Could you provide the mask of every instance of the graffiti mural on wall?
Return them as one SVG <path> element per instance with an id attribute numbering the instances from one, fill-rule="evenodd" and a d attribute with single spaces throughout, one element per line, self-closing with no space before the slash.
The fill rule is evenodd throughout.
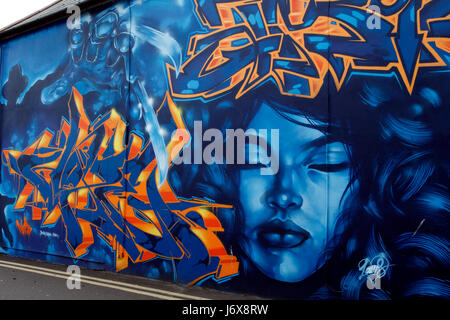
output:
<path id="1" fill-rule="evenodd" d="M 236 258 L 227 254 L 220 241 L 213 232 L 223 231 L 220 223 L 209 209 L 221 206 L 201 201 L 178 200 L 167 183 L 156 189 L 156 160 L 144 145 L 141 137 L 132 132 L 128 147 L 123 145 L 127 125 L 115 110 L 91 123 L 85 113 L 81 95 L 74 89 L 69 105 L 71 120 L 63 121 L 57 136 L 48 131 L 44 132 L 38 140 L 22 152 L 8 150 L 3 152 L 4 164 L 10 168 L 10 173 L 20 177 L 19 195 L 13 209 L 22 210 L 27 206 L 32 210 L 32 220 L 41 221 L 42 228 L 54 225 L 61 217 L 66 231 L 65 242 L 72 257 L 79 258 L 88 253 L 89 247 L 95 240 L 92 229 L 116 254 L 115 266 L 117 271 L 127 268 L 129 258 L 133 263 L 149 261 L 157 257 L 177 259 L 177 276 L 181 282 L 195 283 L 207 275 L 214 274 L 219 279 L 235 274 L 237 267 Z M 182 120 L 172 102 L 168 102 L 178 124 L 182 126 Z M 31 232 L 31 227 L 20 225 L 21 234 Z M 171 149 L 180 148 L 179 142 L 175 140 L 167 147 Z"/>
<path id="2" fill-rule="evenodd" d="M 408 91 L 412 92 L 418 70 L 424 67 L 445 67 L 446 63 L 437 51 L 448 50 L 448 40 L 445 27 L 449 19 L 444 17 L 449 9 L 439 1 L 395 1 L 390 7 L 378 1 L 336 1 L 332 4 L 328 1 L 293 0 L 289 1 L 226 1 L 196 2 L 196 9 L 203 24 L 208 27 L 209 32 L 191 37 L 188 54 L 190 58 L 183 66 L 183 73 L 177 79 L 173 92 L 175 96 L 213 97 L 236 87 L 236 99 L 269 78 L 275 81 L 281 93 L 302 97 L 315 97 L 323 85 L 325 76 L 330 72 L 336 87 L 340 88 L 351 70 L 355 72 L 377 73 L 394 70 Z M 368 22 L 375 17 L 379 19 L 378 25 L 373 25 Z M 194 78 L 198 82 L 193 86 Z"/>
<path id="3" fill-rule="evenodd" d="M 1 207 L 2 249 L 11 254 L 43 253 L 53 262 L 65 256 L 80 264 L 101 263 L 104 268 L 220 289 L 276 297 L 307 299 L 382 299 L 423 296 L 449 297 L 448 140 L 449 102 L 446 93 L 450 67 L 450 6 L 439 0 L 359 0 L 317 1 L 306 0 L 190 1 L 122 1 L 102 11 L 83 14 L 81 27 L 69 31 L 63 22 L 3 44 L 1 93 L 2 135 Z M 60 61 L 19 49 L 25 46 L 60 55 Z M 62 42 L 48 40 L 59 36 Z"/>

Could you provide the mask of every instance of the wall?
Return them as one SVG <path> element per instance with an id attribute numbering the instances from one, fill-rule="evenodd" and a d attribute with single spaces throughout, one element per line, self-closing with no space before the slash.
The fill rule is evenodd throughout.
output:
<path id="1" fill-rule="evenodd" d="M 448 143 L 450 38 L 449 4 L 442 0 L 361 1 L 357 0 L 322 1 L 296 0 L 213 1 L 185 0 L 160 1 L 120 1 L 108 8 L 83 12 L 80 28 L 72 28 L 63 20 L 1 42 L 1 164 L 0 203 L 1 251 L 11 255 L 134 274 L 181 283 L 276 298 L 313 299 L 383 299 L 431 296 L 449 297 Z"/>

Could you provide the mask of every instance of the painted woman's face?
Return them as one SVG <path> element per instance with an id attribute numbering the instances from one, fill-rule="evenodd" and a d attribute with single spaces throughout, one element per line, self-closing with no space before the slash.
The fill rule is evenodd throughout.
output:
<path id="1" fill-rule="evenodd" d="M 350 181 L 349 160 L 344 144 L 331 141 L 319 130 L 290 121 L 264 103 L 248 126 L 256 130 L 279 130 L 279 171 L 273 175 L 262 175 L 260 170 L 262 163 L 246 166 L 240 170 L 240 181 L 239 194 L 243 220 L 243 238 L 240 246 L 261 272 L 273 279 L 286 282 L 297 282 L 309 278 L 320 266 L 321 258 L 329 240 L 333 235 L 341 200 Z M 302 123 L 309 124 L 306 118 L 296 116 L 295 121 Z M 252 156 L 252 146 L 247 145 L 246 148 L 250 157 Z"/>

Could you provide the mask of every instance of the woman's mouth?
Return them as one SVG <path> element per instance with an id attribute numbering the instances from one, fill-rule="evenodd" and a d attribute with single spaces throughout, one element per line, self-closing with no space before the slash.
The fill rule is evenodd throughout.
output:
<path id="1" fill-rule="evenodd" d="M 309 232 L 290 221 L 283 222 L 279 220 L 274 220 L 263 225 L 259 228 L 257 236 L 259 241 L 263 244 L 268 247 L 277 248 L 293 248 L 302 245 L 310 236 Z"/>

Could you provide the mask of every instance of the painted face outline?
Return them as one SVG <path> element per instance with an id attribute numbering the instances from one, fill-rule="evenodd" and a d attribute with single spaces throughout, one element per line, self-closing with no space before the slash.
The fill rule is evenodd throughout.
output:
<path id="1" fill-rule="evenodd" d="M 256 163 L 253 167 L 249 166 L 243 167 L 239 172 L 239 191 L 240 213 L 242 220 L 240 246 L 246 255 L 262 273 L 270 278 L 285 282 L 299 282 L 311 276 L 323 265 L 323 253 L 335 232 L 335 226 L 341 209 L 341 205 L 348 195 L 348 187 L 350 183 L 350 161 L 348 149 L 343 143 L 329 140 L 323 132 L 311 126 L 310 122 L 304 116 L 294 116 L 295 122 L 288 119 L 263 102 L 248 127 L 256 130 L 265 129 L 269 130 L 278 129 L 280 134 L 279 149 L 279 172 L 274 175 L 262 176 L 259 170 L 261 166 L 265 165 L 264 161 Z"/>

